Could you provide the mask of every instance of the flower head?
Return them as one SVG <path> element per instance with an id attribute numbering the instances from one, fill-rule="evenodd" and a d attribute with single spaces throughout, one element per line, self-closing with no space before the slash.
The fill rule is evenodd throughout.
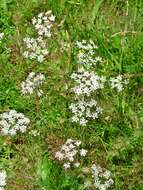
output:
<path id="1" fill-rule="evenodd" d="M 21 84 L 21 91 L 23 95 L 32 94 L 33 94 L 35 91 L 38 97 L 39 95 L 39 97 L 43 95 L 43 90 L 41 89 L 40 88 L 44 82 L 45 81 L 45 77 L 44 75 L 40 73 L 41 74 L 36 74 L 35 72 L 31 72 L 26 79 L 26 81 L 23 81 Z"/>
<path id="2" fill-rule="evenodd" d="M 10 111 L 2 113 L 0 116 L 0 128 L 1 134 L 5 135 L 9 135 L 13 136 L 17 134 L 17 132 L 25 133 L 30 122 L 30 121 L 26 116 L 25 118 L 24 114 L 16 112 L 15 110 L 10 110 Z"/>
<path id="3" fill-rule="evenodd" d="M 32 19 L 32 23 L 34 27 L 37 31 L 39 36 L 47 37 L 51 37 L 52 33 L 51 35 L 51 28 L 52 28 L 55 21 L 55 16 L 53 15 L 51 10 L 49 11 L 40 13 L 35 17 Z"/>

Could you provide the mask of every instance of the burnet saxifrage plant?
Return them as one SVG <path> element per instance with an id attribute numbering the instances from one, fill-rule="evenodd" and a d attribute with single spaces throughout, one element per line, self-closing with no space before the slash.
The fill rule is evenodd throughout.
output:
<path id="1" fill-rule="evenodd" d="M 80 174 L 78 175 L 82 176 L 82 178 L 84 182 L 82 185 L 83 189 L 87 190 L 88 189 L 93 188 L 91 189 L 106 190 L 110 188 L 113 188 L 114 181 L 112 178 L 112 173 L 108 170 L 102 167 L 95 163 L 89 166 L 85 165 L 84 160 L 85 160 L 88 153 L 88 150 L 87 150 L 81 147 L 83 143 L 79 140 L 67 139 L 67 140 L 60 148 L 55 154 L 55 158 L 58 162 L 58 163 L 62 165 L 62 166 L 66 171 L 67 172 L 70 170 L 77 172 L 76 170 L 80 171 Z"/>
<path id="2" fill-rule="evenodd" d="M 78 41 L 77 41 L 75 45 L 77 49 L 77 63 L 82 65 L 87 68 L 93 67 L 97 65 L 98 64 L 102 63 L 102 57 L 98 56 L 97 57 L 97 53 L 96 51 L 98 48 L 92 40 L 89 40 L 89 42 L 85 40 L 80 41 L 82 42 Z"/>
<path id="3" fill-rule="evenodd" d="M 128 84 L 128 80 L 124 79 L 124 77 L 120 74 L 114 77 L 109 77 L 103 76 L 98 74 L 98 70 L 96 66 L 98 66 L 98 64 L 104 64 L 103 62 L 103 58 L 97 55 L 97 50 L 98 48 L 92 40 L 87 41 L 85 40 L 80 41 L 82 42 L 77 41 L 75 47 L 77 48 L 76 57 L 77 62 L 78 66 L 78 70 L 73 72 L 71 75 L 71 78 L 73 82 L 73 85 L 70 90 L 73 94 L 75 101 L 70 104 L 69 109 L 71 110 L 72 116 L 71 120 L 83 126 L 87 126 L 88 122 L 98 119 L 101 116 L 104 111 L 104 109 L 97 100 L 96 95 L 98 93 L 102 91 L 103 89 L 108 88 L 114 89 L 118 92 L 122 92 L 124 90 L 124 86 Z M 95 67 L 97 72 L 95 72 Z"/>
<path id="4" fill-rule="evenodd" d="M 81 144 L 82 142 L 78 140 L 68 139 L 64 145 L 63 144 L 59 151 L 56 152 L 55 157 L 61 164 L 63 164 L 64 169 L 75 168 L 76 168 L 80 167 L 81 163 L 81 157 L 85 157 L 88 151 L 82 148 L 81 149 Z"/>
<path id="5" fill-rule="evenodd" d="M 12 110 L 5 112 L 1 114 L 0 115 L 0 131 L 1 135 L 7 135 L 14 136 L 18 133 L 21 132 L 19 133 L 24 133 L 26 132 L 28 127 L 30 123 L 30 119 L 26 117 L 23 113 L 19 113 L 15 110 Z"/>
<path id="6" fill-rule="evenodd" d="M 37 62 L 42 63 L 46 58 L 46 57 L 49 53 L 47 39 L 52 37 L 52 30 L 55 20 L 55 16 L 53 15 L 51 10 L 48 10 L 50 11 L 40 13 L 35 17 L 32 20 L 32 24 L 34 28 L 35 29 L 37 34 L 37 38 L 30 37 L 26 37 L 23 39 L 25 47 L 25 50 L 23 54 L 24 58 L 32 60 L 36 60 Z"/>
<path id="7" fill-rule="evenodd" d="M 84 181 L 83 189 L 91 189 L 106 190 L 110 188 L 110 189 L 114 189 L 113 188 L 114 181 L 112 177 L 112 173 L 108 170 L 95 163 L 93 164 L 89 167 L 88 168 L 84 168 L 82 169 Z"/>
<path id="8" fill-rule="evenodd" d="M 21 83 L 21 93 L 24 95 L 29 95 L 34 93 L 39 97 L 41 97 L 43 94 L 43 90 L 41 88 L 45 80 L 45 76 L 43 74 L 39 73 L 31 72 L 26 79 L 26 80 Z"/>
<path id="9" fill-rule="evenodd" d="M 38 34 L 37 38 L 33 37 L 25 37 L 23 40 L 25 47 L 26 45 L 25 50 L 23 53 L 24 58 L 32 60 L 37 60 L 37 62 L 42 63 L 45 59 L 49 52 L 48 49 L 47 39 L 45 38 L 51 38 L 52 34 L 52 28 L 55 20 L 55 16 L 52 13 L 52 11 L 48 11 L 46 12 L 40 13 L 38 16 L 33 18 L 32 21 L 33 26 L 37 32 Z M 20 133 L 26 133 L 29 127 L 30 121 L 31 120 L 22 113 L 20 113 L 15 110 L 10 110 L 0 114 L 0 135 L 5 136 L 9 136 L 13 137 L 19 134 Z M 22 95 L 26 95 L 35 93 L 39 97 L 43 95 L 43 91 L 41 87 L 45 80 L 45 76 L 43 74 L 39 73 L 31 72 L 26 79 L 26 80 L 21 83 L 21 91 Z M 0 173 L 0 190 L 4 190 L 6 187 L 6 179 L 7 175 L 5 171 L 6 170 L 1 170 Z M 35 131 L 32 131 L 28 133 L 36 136 L 40 134 Z M 1 43 L 4 37 L 4 33 L 0 33 L 0 43 Z"/>
<path id="10" fill-rule="evenodd" d="M 100 56 L 96 56 L 97 47 L 92 40 L 88 41 L 83 40 L 82 42 L 77 42 L 76 45 L 78 49 L 77 57 L 77 61 L 80 66 L 78 70 L 71 75 L 72 80 L 74 81 L 74 85 L 71 90 L 75 96 L 75 101 L 70 105 L 70 109 L 73 114 L 72 121 L 78 123 L 83 126 L 85 126 L 92 120 L 98 119 L 104 110 L 100 105 L 96 99 L 94 99 L 95 92 L 101 90 L 106 87 L 107 83 L 107 77 L 99 75 L 92 70 L 97 64 L 102 64 L 103 60 Z M 24 42 L 26 46 L 26 50 L 23 54 L 26 59 L 36 60 L 41 63 L 45 60 L 49 52 L 47 43 L 46 38 L 52 38 L 51 29 L 55 20 L 55 16 L 53 16 L 51 10 L 45 13 L 41 13 L 36 17 L 32 18 L 32 23 L 34 27 L 37 32 L 38 36 L 37 38 L 33 38 L 29 37 L 24 38 Z M 81 165 L 80 161 L 80 157 L 85 157 L 88 151 L 84 149 L 80 148 L 81 141 L 71 140 L 73 139 L 68 139 L 67 141 L 56 154 L 55 158 L 62 163 L 64 169 L 68 169 L 77 168 Z M 1 130 L 2 134 L 9 135 L 15 135 L 19 132 L 26 132 L 27 127 L 30 122 L 30 120 L 20 113 L 18 113 L 14 110 L 1 114 Z M 83 184 L 85 189 L 90 187 L 91 185 L 100 190 L 105 190 L 113 185 L 113 181 L 111 177 L 111 173 L 94 164 L 91 168 L 91 182 Z M 41 74 L 37 75 L 32 71 L 28 76 L 25 82 L 22 82 L 21 87 L 22 95 L 31 94 L 35 91 L 39 97 L 44 93 L 40 88 L 44 80 L 44 76 Z M 111 88 L 115 88 L 119 93 L 124 89 L 124 85 L 127 84 L 126 80 L 124 81 L 122 76 L 120 75 L 116 77 L 112 77 L 109 79 Z"/>
<path id="11" fill-rule="evenodd" d="M 26 49 L 23 54 L 24 58 L 32 60 L 37 60 L 37 62 L 42 63 L 46 58 L 46 57 L 49 53 L 47 39 L 52 37 L 52 29 L 54 25 L 55 20 L 55 16 L 53 15 L 51 10 L 48 10 L 50 11 L 40 13 L 36 16 L 32 18 L 32 25 L 34 28 L 37 34 L 37 38 L 30 37 L 26 37 L 23 39 L 25 46 Z M 21 91 L 23 95 L 26 95 L 36 93 L 37 96 L 42 96 L 44 92 L 43 91 L 41 88 L 41 87 L 45 80 L 45 76 L 43 74 L 39 73 L 31 72 L 26 79 L 26 80 L 21 83 Z"/>

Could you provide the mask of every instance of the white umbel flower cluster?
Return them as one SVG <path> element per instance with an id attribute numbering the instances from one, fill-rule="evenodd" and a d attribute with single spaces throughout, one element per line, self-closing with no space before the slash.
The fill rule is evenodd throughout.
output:
<path id="1" fill-rule="evenodd" d="M 92 176 L 94 180 L 94 184 L 93 184 L 96 189 L 101 190 L 106 190 L 111 187 L 114 183 L 113 179 L 111 177 L 111 173 L 110 171 L 105 169 L 106 168 L 101 168 L 101 167 L 95 164 L 93 164 L 91 168 L 92 170 Z"/>
<path id="2" fill-rule="evenodd" d="M 38 16 L 33 18 L 32 21 L 32 23 L 34 27 L 37 31 L 39 36 L 47 37 L 51 37 L 52 33 L 51 35 L 51 29 L 53 26 L 53 24 L 55 20 L 55 16 L 53 15 L 51 10 L 48 11 L 44 13 L 45 12 L 43 12 L 39 14 L 38 15 Z"/>
<path id="3" fill-rule="evenodd" d="M 10 111 L 2 113 L 0 116 L 0 130 L 2 135 L 10 135 L 12 136 L 17 134 L 17 132 L 25 133 L 30 122 L 30 120 L 26 117 L 25 117 L 23 113 L 19 113 L 15 110 L 10 110 Z"/>
<path id="4" fill-rule="evenodd" d="M 6 185 L 6 180 L 7 176 L 6 171 L 0 171 L 0 190 L 4 190 Z"/>
<path id="5" fill-rule="evenodd" d="M 51 37 L 51 29 L 55 20 L 55 16 L 53 15 L 51 10 L 49 11 L 40 13 L 36 18 L 35 16 L 32 20 L 32 23 L 38 34 L 38 37 L 36 38 L 32 38 L 28 37 L 24 38 L 24 42 L 26 47 L 26 50 L 23 54 L 24 58 L 32 60 L 36 60 L 41 63 L 42 62 L 44 61 L 49 52 L 48 50 L 48 46 L 46 42 L 45 43 L 46 37 Z"/>
<path id="6" fill-rule="evenodd" d="M 76 168 L 80 166 L 80 164 L 77 160 L 77 157 L 81 156 L 82 157 L 86 156 L 86 155 L 88 151 L 84 149 L 80 149 L 81 141 L 77 140 L 68 139 L 65 144 L 61 147 L 60 151 L 56 152 L 55 157 L 57 159 L 63 163 L 63 167 L 66 169 L 68 169 L 72 167 L 75 167 Z"/>
<path id="7" fill-rule="evenodd" d="M 0 33 L 0 44 L 1 42 L 4 37 L 4 33 Z"/>
<path id="8" fill-rule="evenodd" d="M 125 79 L 124 80 L 122 75 L 118 75 L 117 77 L 111 77 L 110 80 L 111 84 L 111 88 L 114 88 L 119 92 L 123 91 L 125 85 L 127 85 L 129 81 Z"/>
<path id="9" fill-rule="evenodd" d="M 39 97 L 43 95 L 43 90 L 40 89 L 41 85 L 43 84 L 45 80 L 45 76 L 44 75 L 40 73 L 41 74 L 36 74 L 35 72 L 31 72 L 26 79 L 26 81 L 22 82 L 21 85 L 21 91 L 23 95 L 32 94 L 35 92 Z"/>
<path id="10" fill-rule="evenodd" d="M 106 81 L 106 79 L 104 76 L 100 76 L 95 73 L 96 72 L 86 70 L 83 68 L 81 68 L 77 71 L 79 72 L 75 72 L 71 75 L 71 79 L 73 79 L 76 84 L 75 85 L 72 89 L 71 89 L 73 93 L 74 91 L 76 102 L 71 104 L 69 107 L 73 115 L 72 118 L 72 122 L 74 122 L 78 123 L 83 126 L 86 126 L 89 121 L 97 119 L 102 114 L 102 110 L 104 110 L 99 106 L 97 106 L 97 101 L 96 101 L 90 96 L 98 90 L 104 88 L 104 85 Z"/>
<path id="11" fill-rule="evenodd" d="M 88 101 L 85 101 L 84 99 L 82 100 L 78 100 L 78 102 L 76 103 L 72 103 L 69 108 L 70 108 L 71 111 L 73 115 L 72 118 L 72 122 L 74 122 L 78 123 L 83 126 L 86 126 L 89 120 L 94 120 L 98 118 L 102 113 L 103 109 L 101 107 L 97 106 L 97 102 L 93 99 L 92 99 Z"/>
<path id="12" fill-rule="evenodd" d="M 47 46 L 45 42 L 42 38 L 43 37 L 33 38 L 27 37 L 22 40 L 24 41 L 26 48 L 26 52 L 25 50 L 23 54 L 24 58 L 34 60 L 32 59 L 36 60 L 41 63 L 42 62 L 43 62 L 45 58 L 48 54 L 49 53 L 48 50 Z"/>
<path id="13" fill-rule="evenodd" d="M 73 79 L 77 85 L 76 86 L 72 88 L 72 91 L 78 96 L 83 95 L 90 96 L 92 92 L 94 92 L 98 89 L 102 89 L 104 88 L 104 84 L 106 80 L 106 78 L 102 76 L 98 76 L 97 74 L 92 71 L 85 71 L 84 69 L 80 69 L 78 72 L 74 73 L 71 75 L 71 79 Z"/>
<path id="14" fill-rule="evenodd" d="M 92 40 L 89 41 L 89 42 L 85 40 L 80 41 L 82 42 L 77 41 L 76 44 L 76 45 L 78 49 L 77 59 L 78 63 L 84 66 L 89 67 L 94 66 L 98 63 L 101 63 L 102 62 L 102 58 L 101 57 L 96 55 L 96 49 L 98 48 Z"/>

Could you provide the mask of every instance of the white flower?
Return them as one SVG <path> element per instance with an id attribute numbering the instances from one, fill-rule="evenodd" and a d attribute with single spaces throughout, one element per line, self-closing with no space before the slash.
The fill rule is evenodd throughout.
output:
<path id="1" fill-rule="evenodd" d="M 76 45 L 78 49 L 77 59 L 78 63 L 88 68 L 92 66 L 94 66 L 98 63 L 101 63 L 102 62 L 102 58 L 98 56 L 96 56 L 96 49 L 98 48 L 91 39 L 89 42 L 85 40 L 80 41 L 82 42 L 77 41 L 76 44 Z"/>
<path id="2" fill-rule="evenodd" d="M 92 119 L 94 120 L 98 118 L 100 114 L 102 114 L 103 109 L 101 107 L 97 106 L 97 102 L 93 99 L 89 100 L 91 101 L 85 101 L 83 98 L 82 100 L 78 100 L 76 103 L 72 103 L 69 107 L 69 108 L 71 111 L 73 115 L 72 120 L 72 122 L 74 122 L 78 123 L 83 126 L 87 126 L 85 125 L 89 122 L 87 121 Z M 93 110 L 95 111 L 92 111 Z"/>
<path id="3" fill-rule="evenodd" d="M 4 132 L 4 130 L 2 130 L 3 135 L 4 134 L 6 135 L 10 134 L 12 136 L 16 135 L 17 132 L 16 129 L 11 129 L 5 133 Z M 18 128 L 17 129 L 18 131 Z"/>
<path id="4" fill-rule="evenodd" d="M 5 135 L 9 135 L 13 136 L 17 134 L 18 130 L 19 131 L 23 133 L 25 133 L 30 122 L 30 120 L 21 113 L 17 113 L 15 110 L 11 110 L 8 112 L 4 112 L 4 113 L 0 115 L 0 122 L 1 130 L 1 134 Z"/>
<path id="5" fill-rule="evenodd" d="M 93 164 L 91 168 L 92 170 L 92 177 L 94 180 L 94 185 L 97 189 L 102 190 L 106 190 L 111 187 L 114 183 L 113 179 L 111 177 L 111 172 L 105 169 L 106 168 L 101 168 L 101 167 L 95 164 Z"/>
<path id="6" fill-rule="evenodd" d="M 69 154 L 67 157 L 67 159 L 71 162 L 75 161 L 74 160 L 74 157 L 73 156 Z"/>
<path id="7" fill-rule="evenodd" d="M 44 49 L 41 51 L 43 55 L 47 55 L 49 53 L 47 49 Z"/>
<path id="8" fill-rule="evenodd" d="M 80 166 L 80 163 L 78 162 L 73 165 L 77 168 Z"/>
<path id="9" fill-rule="evenodd" d="M 104 84 L 106 80 L 106 78 L 102 76 L 98 76 L 97 74 L 92 71 L 91 72 L 83 70 L 79 70 L 77 73 L 73 73 L 71 76 L 71 77 L 75 82 L 77 84 L 76 86 L 72 88 L 72 91 L 78 96 L 83 95 L 81 96 L 85 95 L 90 96 L 91 94 L 92 93 L 99 89 L 103 89 L 104 88 Z"/>
<path id="10" fill-rule="evenodd" d="M 37 57 L 37 61 L 41 63 L 42 61 L 43 63 L 44 57 L 43 55 L 42 55 L 38 55 Z"/>
<path id="11" fill-rule="evenodd" d="M 81 118 L 79 121 L 79 124 L 82 126 L 86 126 L 87 122 L 88 122 L 85 118 Z"/>
<path id="12" fill-rule="evenodd" d="M 43 95 L 43 90 L 39 90 L 38 92 L 37 90 L 37 96 L 40 97 Z"/>
<path id="13" fill-rule="evenodd" d="M 45 80 L 45 76 L 42 74 L 41 73 L 37 74 L 33 72 L 29 73 L 29 74 L 26 80 L 27 81 L 22 82 L 21 85 L 21 91 L 23 95 L 31 94 L 35 92 L 36 92 L 37 96 L 41 97 L 43 94 L 43 90 L 40 89 L 41 85 L 43 84 Z"/>
<path id="14" fill-rule="evenodd" d="M 4 36 L 4 33 L 0 33 L 0 38 L 1 40 Z"/>
<path id="15" fill-rule="evenodd" d="M 75 143 L 75 145 L 79 147 L 81 145 L 81 141 L 77 140 Z"/>
<path id="16" fill-rule="evenodd" d="M 80 151 L 79 147 L 81 143 L 82 142 L 78 140 L 68 139 L 65 144 L 63 144 L 60 150 L 56 152 L 55 157 L 58 160 L 63 163 L 64 162 L 66 163 L 62 166 L 66 169 L 72 166 L 77 167 L 81 166 L 80 165 L 80 163 L 79 162 L 75 162 L 75 159 L 78 160 L 76 159 L 78 155 L 80 156 L 81 149 Z M 85 150 L 82 150 L 82 154 L 84 154 L 85 157 L 85 152 L 83 152 Z"/>
<path id="17" fill-rule="evenodd" d="M 69 163 L 64 163 L 63 166 L 65 169 L 69 169 L 70 167 L 70 163 L 68 162 Z"/>
<path id="18" fill-rule="evenodd" d="M 33 18 L 32 21 L 32 23 L 34 27 L 37 31 L 40 36 L 47 37 L 51 37 L 52 33 L 51 35 L 51 29 L 53 26 L 53 24 L 55 20 L 55 16 L 53 15 L 51 10 L 49 11 L 40 13 L 39 15 L 38 13 L 38 16 Z"/>
<path id="19" fill-rule="evenodd" d="M 68 139 L 65 144 L 75 143 L 74 142 L 74 140 L 70 139 Z"/>
<path id="20" fill-rule="evenodd" d="M 117 77 L 111 77 L 110 80 L 111 84 L 111 88 L 113 88 L 117 89 L 118 92 L 120 92 L 124 89 L 124 85 L 127 85 L 128 84 L 128 80 L 124 80 L 122 75 L 118 75 Z"/>
<path id="21" fill-rule="evenodd" d="M 86 155 L 88 151 L 84 149 L 81 149 L 80 152 L 81 157 L 82 156 L 86 156 Z"/>
<path id="22" fill-rule="evenodd" d="M 35 38 L 33 38 L 27 37 L 23 39 L 24 43 L 26 47 L 26 52 L 25 50 L 23 54 L 24 58 L 33 60 L 34 59 L 35 59 L 40 63 L 44 61 L 46 56 L 47 56 L 49 52 L 48 49 L 47 45 L 43 39 L 41 37 Z"/>
<path id="23" fill-rule="evenodd" d="M 103 177 L 106 177 L 104 178 L 109 179 L 111 175 L 111 172 L 108 170 L 107 170 L 103 173 Z"/>
<path id="24" fill-rule="evenodd" d="M 59 151 L 57 152 L 56 153 L 55 158 L 57 158 L 59 160 L 63 160 L 64 159 L 64 155 Z"/>
<path id="25" fill-rule="evenodd" d="M 54 22 L 55 20 L 55 16 L 53 15 L 52 14 L 49 18 L 50 21 Z"/>
<path id="26" fill-rule="evenodd" d="M 4 37 L 4 33 L 0 33 L 0 44 L 1 42 L 1 41 Z"/>
<path id="27" fill-rule="evenodd" d="M 4 190 L 4 188 L 6 185 L 6 178 L 7 176 L 6 171 L 0 171 L 0 189 Z"/>

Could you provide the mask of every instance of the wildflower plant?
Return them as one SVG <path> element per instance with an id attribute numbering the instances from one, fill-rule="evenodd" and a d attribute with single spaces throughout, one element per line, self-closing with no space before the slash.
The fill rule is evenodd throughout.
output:
<path id="1" fill-rule="evenodd" d="M 129 81 L 128 80 L 123 78 L 123 75 L 119 75 L 116 77 L 112 77 L 110 78 L 111 86 L 112 89 L 115 89 L 119 92 L 123 91 L 125 85 L 127 85 Z"/>
<path id="2" fill-rule="evenodd" d="M 106 168 L 101 168 L 99 165 L 93 164 L 91 168 L 92 170 L 92 176 L 94 181 L 94 185 L 93 183 L 94 187 L 95 187 L 100 190 L 105 190 L 111 187 L 114 183 L 113 179 L 111 177 L 111 173 L 110 171 L 105 169 Z"/>
<path id="3" fill-rule="evenodd" d="M 43 95 L 43 89 L 42 91 L 41 87 L 45 80 L 45 76 L 44 75 L 40 73 L 41 74 L 36 74 L 35 72 L 31 72 L 26 79 L 26 80 L 21 83 L 21 91 L 23 95 L 26 95 L 36 93 L 36 95 L 40 97 L 41 96 Z"/>
<path id="4" fill-rule="evenodd" d="M 88 151 L 84 149 L 80 148 L 81 144 L 81 141 L 78 140 L 68 139 L 64 145 L 63 144 L 61 148 L 57 153 L 56 151 L 55 158 L 62 163 L 64 168 L 67 169 L 72 168 L 70 167 L 75 168 L 79 167 L 81 163 L 80 162 L 80 157 L 85 157 Z"/>
<path id="5" fill-rule="evenodd" d="M 51 37 L 52 35 L 52 31 L 51 31 L 55 20 L 55 16 L 53 15 L 51 10 L 50 10 L 46 12 L 42 12 L 37 15 L 37 16 L 32 19 L 32 24 L 37 32 L 37 38 L 29 37 L 27 37 L 23 39 L 25 46 L 26 49 L 23 54 L 24 58 L 32 60 L 37 60 L 37 62 L 41 63 L 45 60 L 47 55 L 49 54 L 48 45 L 46 41 L 46 39 Z"/>
<path id="6" fill-rule="evenodd" d="M 86 126 L 89 121 L 97 119 L 102 113 L 103 109 L 99 106 L 97 102 L 97 101 L 91 96 L 95 94 L 97 90 L 100 90 L 104 88 L 106 80 L 106 77 L 102 76 L 100 76 L 93 71 L 89 71 L 84 69 L 85 68 L 81 68 L 77 71 L 79 72 L 75 72 L 71 75 L 71 79 L 73 80 L 75 84 L 73 88 L 71 88 L 71 90 L 75 95 L 75 103 L 71 103 L 71 104 L 69 107 L 73 115 L 72 118 L 72 122 L 74 122 L 78 123 L 83 126 Z"/>
<path id="7" fill-rule="evenodd" d="M 95 99 L 90 99 L 89 101 L 85 101 L 84 99 L 80 100 L 77 100 L 79 101 L 75 103 L 71 103 L 70 107 L 69 108 L 71 111 L 73 115 L 72 118 L 72 122 L 74 122 L 78 123 L 82 126 L 86 126 L 88 122 L 88 121 L 97 119 L 102 113 L 102 109 L 103 110 L 100 106 L 97 105 L 97 101 L 93 100 Z"/>
<path id="8" fill-rule="evenodd" d="M 100 63 L 102 63 L 102 57 L 101 57 L 97 55 L 97 51 L 96 51 L 98 48 L 92 40 L 87 41 L 85 40 L 81 40 L 83 41 L 78 41 L 76 42 L 77 52 L 78 52 L 77 55 L 77 60 L 78 64 L 79 64 L 87 68 L 90 68 L 95 66 Z"/>
<path id="9" fill-rule="evenodd" d="M 71 87 L 71 91 L 73 92 L 74 96 L 75 102 L 70 104 L 69 108 L 71 111 L 73 115 L 71 120 L 74 122 L 78 123 L 83 126 L 86 126 L 88 122 L 97 119 L 101 115 L 104 110 L 104 109 L 100 107 L 96 97 L 97 96 L 97 92 L 101 91 L 106 88 L 115 88 L 119 93 L 123 90 L 125 85 L 128 84 L 128 80 L 124 79 L 122 75 L 118 75 L 117 77 L 109 77 L 103 76 L 98 74 L 98 68 L 96 68 L 96 72 L 94 71 L 95 69 L 96 63 L 100 62 L 101 63 L 102 62 L 102 58 L 98 56 L 96 58 L 96 49 L 98 48 L 92 40 L 87 41 L 85 40 L 80 41 L 82 42 L 77 41 L 76 44 L 77 49 L 78 47 L 78 53 L 77 57 L 78 69 L 71 74 L 71 78 L 73 82 L 73 87 Z"/>
<path id="10" fill-rule="evenodd" d="M 50 10 L 46 12 L 42 12 L 37 15 L 37 16 L 32 19 L 32 23 L 39 36 L 44 37 L 46 37 L 50 38 L 52 34 L 51 31 L 52 28 L 55 20 L 55 16 L 53 15 L 51 10 Z"/>
<path id="11" fill-rule="evenodd" d="M 41 38 L 43 37 L 33 38 L 27 37 L 23 39 L 24 43 L 26 47 L 26 52 L 25 50 L 23 54 L 24 58 L 32 60 L 36 60 L 40 63 L 44 61 L 49 52 L 48 49 L 46 42 Z"/>
<path id="12" fill-rule="evenodd" d="M 76 94 L 74 95 L 81 96 L 90 96 L 91 94 L 92 93 L 99 89 L 103 89 L 104 87 L 104 86 L 106 79 L 104 76 L 100 76 L 95 73 L 96 72 L 91 71 L 87 71 L 83 69 L 81 69 L 77 72 L 75 72 L 71 75 L 71 79 L 75 81 L 74 82 L 78 85 L 75 85 L 71 90 Z"/>
<path id="13" fill-rule="evenodd" d="M 25 133 L 30 122 L 29 118 L 25 117 L 23 113 L 19 113 L 15 110 L 10 110 L 10 111 L 2 113 L 0 116 L 0 133 L 3 135 L 8 135 L 13 136 L 17 134 L 18 132 Z"/>
<path id="14" fill-rule="evenodd" d="M 106 190 L 113 187 L 114 181 L 112 178 L 112 175 L 110 171 L 96 164 L 93 164 L 88 172 L 89 178 L 85 179 L 84 185 L 84 189 L 94 188 L 98 190 Z"/>
<path id="15" fill-rule="evenodd" d="M 143 42 L 142 31 L 142 24 L 143 1 L 104 1 L 99 1 L 95 4 L 92 0 L 86 1 L 48 1 L 34 0 L 30 1 L 0 0 L 0 40 L 1 76 L 0 80 L 1 84 L 0 93 L 1 108 L 0 119 L 0 147 L 1 167 L 10 172 L 9 182 L 7 182 L 7 175 L 5 171 L 0 169 L 0 190 L 9 189 L 18 189 L 22 188 L 26 190 L 39 189 L 71 189 L 105 190 L 112 189 L 142 189 L 143 185 L 142 178 L 142 164 L 141 162 L 143 153 L 142 144 L 142 125 L 143 121 L 142 116 L 143 111 L 142 102 L 143 85 L 142 46 Z M 105 164 L 109 160 L 115 171 L 116 179 L 115 188 L 112 173 L 93 162 L 95 156 L 99 162 Z M 22 96 L 21 97 L 16 87 L 17 83 L 22 76 L 26 69 L 32 73 L 24 74 L 25 78 L 20 83 L 19 90 Z M 29 113 L 34 125 L 29 128 L 30 122 L 26 115 L 17 110 L 25 109 Z M 69 113 L 65 113 L 67 107 L 67 103 L 69 105 L 71 120 L 75 126 L 71 129 L 71 123 L 66 120 L 69 118 Z M 78 140 L 69 139 L 63 143 L 62 137 L 70 135 L 77 137 Z M 88 151 L 82 147 L 81 138 L 87 143 L 89 157 L 86 157 Z M 47 96 L 39 101 L 39 97 L 45 94 L 43 86 L 47 85 Z M 128 89 L 125 88 L 129 81 L 125 79 L 126 75 L 133 79 Z M 82 171 L 84 166 L 89 170 L 85 180 Z M 85 40 L 73 41 L 73 40 L 83 36 L 92 40 Z M 28 61 L 25 66 L 24 60 L 18 55 L 23 49 L 22 56 Z M 54 14 L 58 16 L 59 23 L 56 30 L 56 18 Z M 32 71 L 39 70 L 44 71 L 45 75 L 38 73 Z M 25 35 L 22 43 L 24 48 L 21 48 L 20 40 Z M 46 8 L 53 8 L 54 13 L 50 10 L 46 11 Z M 48 74 L 49 75 L 47 83 L 44 77 Z M 15 110 L 6 110 L 13 106 Z M 29 20 L 31 20 L 31 30 L 29 27 Z M 71 73 L 71 81 L 69 81 L 69 73 Z M 70 82 L 70 90 L 66 91 Z M 31 101 L 31 97 L 36 97 Z M 53 156 L 57 162 L 53 161 Z M 37 13 L 38 9 L 42 12 Z M 34 65 L 37 63 L 46 63 Z M 118 71 L 123 73 L 114 73 Z M 27 29 L 23 28 L 28 25 Z M 30 67 L 30 62 L 33 62 Z M 22 171 L 19 176 L 19 171 Z"/>

